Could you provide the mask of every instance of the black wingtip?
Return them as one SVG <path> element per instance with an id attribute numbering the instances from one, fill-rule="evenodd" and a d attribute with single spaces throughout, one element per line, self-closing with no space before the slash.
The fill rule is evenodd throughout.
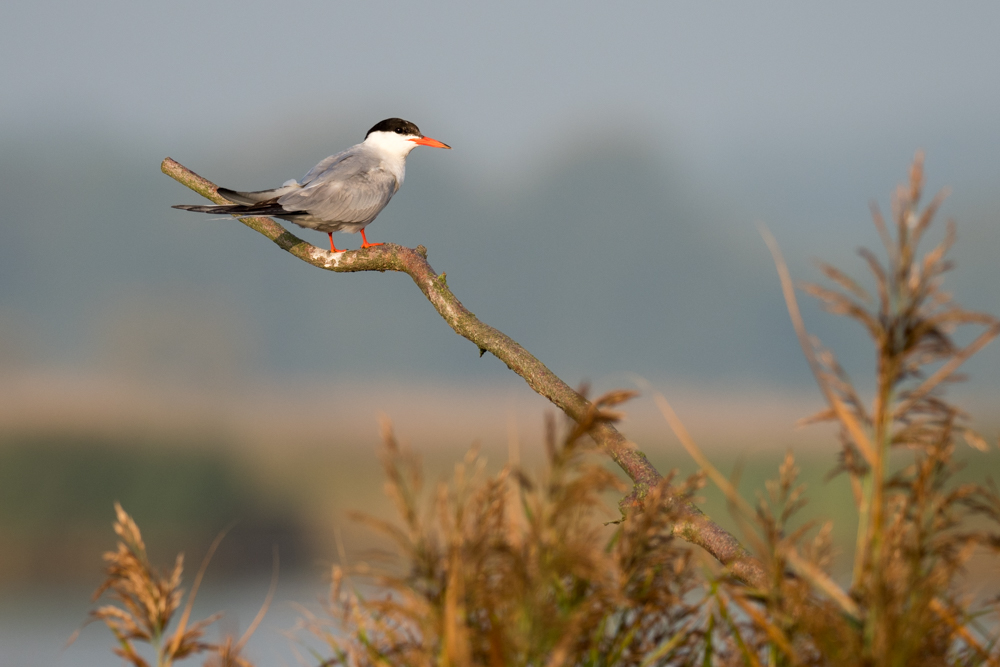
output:
<path id="1" fill-rule="evenodd" d="M 188 211 L 208 213 L 221 212 L 219 209 L 224 209 L 229 207 L 214 205 L 172 205 L 171 208 Z"/>

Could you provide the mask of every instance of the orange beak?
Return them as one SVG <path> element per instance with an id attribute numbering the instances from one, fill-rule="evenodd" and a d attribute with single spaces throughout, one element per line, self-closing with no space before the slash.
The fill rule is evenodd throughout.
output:
<path id="1" fill-rule="evenodd" d="M 422 136 L 422 137 L 410 139 L 409 140 L 419 145 L 441 148 L 450 149 L 451 147 L 439 141 L 429 137 Z"/>

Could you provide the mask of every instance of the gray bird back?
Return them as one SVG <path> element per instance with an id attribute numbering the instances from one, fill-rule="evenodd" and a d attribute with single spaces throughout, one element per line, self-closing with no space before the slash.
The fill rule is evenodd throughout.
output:
<path id="1" fill-rule="evenodd" d="M 308 215 L 295 219 L 305 222 L 311 218 L 315 225 L 307 225 L 322 231 L 355 231 L 373 220 L 398 190 L 403 178 L 402 169 L 396 173 L 380 159 L 361 144 L 322 161 L 303 178 L 301 186 L 280 196 L 277 202 L 289 212 L 301 212 Z"/>

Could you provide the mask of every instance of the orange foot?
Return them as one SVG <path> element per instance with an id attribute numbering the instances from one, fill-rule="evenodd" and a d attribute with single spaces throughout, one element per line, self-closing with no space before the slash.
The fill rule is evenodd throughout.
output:
<path id="1" fill-rule="evenodd" d="M 363 243 L 361 247 L 362 249 L 371 247 L 376 246 L 382 245 L 385 243 L 369 243 L 366 238 L 365 234 L 364 229 L 360 229 L 362 235 Z"/>

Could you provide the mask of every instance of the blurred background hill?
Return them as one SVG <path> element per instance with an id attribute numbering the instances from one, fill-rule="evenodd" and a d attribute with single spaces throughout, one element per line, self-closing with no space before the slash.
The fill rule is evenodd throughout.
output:
<path id="1" fill-rule="evenodd" d="M 300 177 L 320 159 L 357 142 L 378 119 L 401 115 L 455 150 L 413 152 L 403 190 L 368 230 L 372 240 L 427 246 L 430 261 L 474 313 L 519 341 L 571 384 L 590 381 L 597 392 L 646 380 L 673 399 L 694 433 L 728 470 L 741 458 L 749 489 L 790 445 L 813 461 L 817 514 L 830 510 L 844 497 L 820 480 L 834 463 L 831 434 L 792 426 L 820 404 L 784 311 L 775 271 L 755 226 L 763 221 L 778 238 L 798 280 L 814 280 L 817 256 L 860 275 L 857 246 L 878 244 L 867 207 L 873 198 L 885 209 L 916 149 L 926 149 L 930 192 L 949 184 L 954 192 L 943 211 L 960 223 L 952 288 L 964 306 L 1000 313 L 997 212 L 1000 165 L 997 5 L 842 2 L 826 8 L 786 2 L 689 4 L 509 3 L 493 8 L 438 1 L 416 7 L 387 3 L 178 2 L 160 6 L 109 0 L 84 4 L 54 0 L 0 9 L 0 226 L 0 586 L 9 592 L 98 581 L 100 551 L 111 547 L 111 502 L 121 499 L 165 562 L 183 548 L 195 564 L 215 534 L 236 520 L 214 567 L 215 577 L 261 576 L 277 542 L 287 571 L 315 577 L 335 555 L 334 528 L 362 548 L 343 512 L 360 506 L 379 510 L 378 419 L 384 413 L 427 457 L 435 479 L 465 447 L 478 440 L 500 466 L 513 433 L 529 461 L 547 406 L 496 360 L 452 333 L 403 275 L 330 275 L 305 266 L 238 224 L 169 209 L 199 198 L 158 172 L 166 155 L 228 188 L 257 189 Z M 972 382 L 959 390 L 987 435 L 997 436 L 1000 351 L 987 348 L 971 369 Z M 691 469 L 644 398 L 631 405 L 624 429 L 662 467 Z M 872 356 L 861 334 L 807 306 L 807 321 L 862 383 Z M 295 228 L 307 240 L 322 245 L 324 236 Z M 355 249 L 361 239 L 341 235 L 337 242 Z M 85 598 L 68 607 L 82 619 Z M 17 664 L 42 664 L 26 651 Z"/>

